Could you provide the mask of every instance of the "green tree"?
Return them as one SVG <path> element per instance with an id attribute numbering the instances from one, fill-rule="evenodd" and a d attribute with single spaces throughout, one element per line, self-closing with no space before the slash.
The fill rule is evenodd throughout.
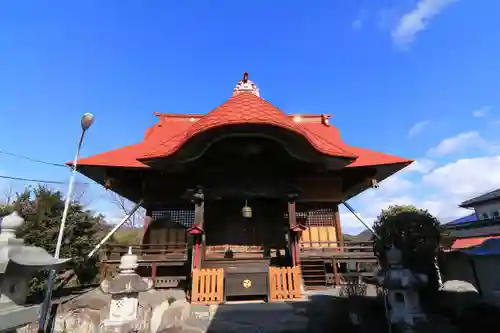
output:
<path id="1" fill-rule="evenodd" d="M 55 191 L 43 186 L 33 187 L 27 187 L 22 193 L 18 193 L 15 201 L 11 204 L 0 207 L 0 214 L 5 215 L 15 210 L 25 219 L 25 223 L 18 231 L 18 237 L 23 238 L 26 244 L 42 247 L 50 253 L 54 253 L 64 206 L 64 199 L 61 191 Z M 65 285 L 68 281 L 72 281 L 75 277 L 80 284 L 86 284 L 94 280 L 97 275 L 96 260 L 86 260 L 87 254 L 91 251 L 101 238 L 107 226 L 102 215 L 95 215 L 90 211 L 85 209 L 80 203 L 74 201 L 70 203 L 60 257 L 74 258 L 68 270 L 59 273 L 55 283 L 56 289 Z M 48 272 L 42 272 L 33 279 L 31 286 L 33 292 L 39 292 L 44 286 Z"/>
<path id="2" fill-rule="evenodd" d="M 374 237 L 374 251 L 382 268 L 387 268 L 386 250 L 389 246 L 394 245 L 402 251 L 404 265 L 415 272 L 423 273 L 429 276 L 429 282 L 425 288 L 422 296 L 431 295 L 439 289 L 439 283 L 438 272 L 436 269 L 436 261 L 440 248 L 440 242 L 441 238 L 439 221 L 426 210 L 419 209 L 411 205 L 395 205 L 383 210 L 375 222 L 373 227 L 375 232 L 380 238 Z"/>

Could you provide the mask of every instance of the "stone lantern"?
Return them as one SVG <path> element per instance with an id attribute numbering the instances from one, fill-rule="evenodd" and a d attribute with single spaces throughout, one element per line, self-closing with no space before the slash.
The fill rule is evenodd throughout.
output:
<path id="1" fill-rule="evenodd" d="M 401 328 L 403 332 L 412 332 L 416 324 L 426 321 L 426 317 L 421 308 L 419 297 L 419 290 L 427 283 L 428 279 L 427 275 L 414 273 L 409 269 L 403 267 L 402 262 L 402 254 L 400 250 L 393 246 L 386 252 L 386 257 L 389 265 L 388 269 L 380 271 L 377 275 L 377 282 L 388 291 L 389 319 L 391 323 Z"/>
<path id="2" fill-rule="evenodd" d="M 15 212 L 0 219 L 0 332 L 8 332 L 34 321 L 38 319 L 40 309 L 40 305 L 35 305 L 27 306 L 24 304 L 29 291 L 28 284 L 30 280 L 38 271 L 45 270 L 61 270 L 70 259 L 56 259 L 42 248 L 33 246 L 26 246 L 22 239 L 16 238 L 16 230 L 24 223 L 24 219 Z"/>
<path id="3" fill-rule="evenodd" d="M 103 332 L 127 332 L 132 331 L 142 323 L 138 323 L 138 300 L 139 292 L 149 291 L 153 286 L 153 279 L 144 278 L 140 277 L 135 271 L 138 266 L 138 259 L 136 255 L 132 254 L 132 248 L 129 247 L 128 253 L 122 256 L 120 265 L 119 266 L 120 272 L 112 281 L 104 280 L 101 284 L 101 289 L 104 293 L 111 294 L 111 300 L 109 316 L 102 324 L 103 328 Z"/>

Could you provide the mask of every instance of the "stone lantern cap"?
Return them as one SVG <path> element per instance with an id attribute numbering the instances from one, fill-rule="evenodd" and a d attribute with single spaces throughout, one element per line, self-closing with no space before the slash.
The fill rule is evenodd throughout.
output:
<path id="1" fill-rule="evenodd" d="M 152 288 L 153 284 L 152 280 L 140 277 L 135 271 L 138 266 L 138 259 L 136 255 L 132 254 L 132 247 L 129 247 L 128 253 L 122 256 L 120 265 L 119 266 L 120 272 L 112 281 L 106 280 L 101 283 L 101 288 L 104 293 L 113 294 L 135 293 L 147 291 Z"/>
<path id="2" fill-rule="evenodd" d="M 393 245 L 386 251 L 386 256 L 388 264 L 392 266 L 402 265 L 402 252 L 398 248 Z"/>
<path id="3" fill-rule="evenodd" d="M 404 269 L 400 271 L 387 271 L 383 273 L 380 277 L 382 278 L 381 285 L 389 290 L 393 290 L 398 289 L 402 290 L 411 289 L 418 289 L 422 287 L 426 284 L 428 280 L 426 275 L 422 274 L 414 273 L 408 269 Z"/>
<path id="4" fill-rule="evenodd" d="M 0 274 L 5 274 L 7 270 L 13 269 L 17 271 L 36 271 L 44 269 L 53 269 L 58 270 L 63 268 L 71 259 L 56 259 L 41 247 L 30 246 L 24 245 L 24 240 L 16 238 L 16 230 L 24 224 L 24 219 L 17 214 L 17 212 L 14 212 L 0 219 Z"/>

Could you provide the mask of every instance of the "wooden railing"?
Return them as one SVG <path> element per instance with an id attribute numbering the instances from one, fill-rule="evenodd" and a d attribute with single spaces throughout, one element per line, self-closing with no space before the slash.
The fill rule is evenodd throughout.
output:
<path id="1" fill-rule="evenodd" d="M 301 297 L 301 293 L 300 288 L 301 282 L 300 273 L 301 275 L 300 267 L 297 266 L 293 267 L 269 267 L 269 301 L 275 301 L 284 300 L 297 299 Z"/>
<path id="2" fill-rule="evenodd" d="M 224 271 L 220 268 L 215 269 L 194 269 L 192 277 L 191 303 L 196 304 L 221 304 L 223 301 L 224 285 L 223 287 L 224 279 Z"/>
<path id="3" fill-rule="evenodd" d="M 262 258 L 267 255 L 265 253 L 264 247 L 260 246 L 254 246 L 232 245 L 207 245 L 205 253 L 205 258 L 209 259 L 232 258 Z"/>
<path id="4" fill-rule="evenodd" d="M 305 243 L 299 243 L 299 248 L 300 252 L 334 252 L 332 253 L 341 252 L 373 252 L 373 246 L 371 241 L 346 241 L 342 242 L 334 241 L 320 241 L 316 242 L 312 241 L 308 241 Z"/>
<path id="5" fill-rule="evenodd" d="M 139 264 L 142 262 L 157 262 L 173 260 L 187 260 L 188 245 L 185 242 L 180 244 L 143 244 L 137 245 L 115 244 L 111 244 L 105 245 L 101 251 L 100 256 L 101 262 L 111 263 L 118 262 L 122 256 L 128 252 L 129 247 L 132 247 L 132 253 L 137 255 L 139 258 Z"/>

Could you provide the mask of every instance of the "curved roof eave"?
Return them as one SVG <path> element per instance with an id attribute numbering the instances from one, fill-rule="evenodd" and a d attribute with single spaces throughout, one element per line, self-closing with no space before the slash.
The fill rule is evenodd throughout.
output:
<path id="1" fill-rule="evenodd" d="M 243 125 L 250 124 L 275 126 L 295 133 L 303 137 L 319 152 L 329 156 L 355 159 L 357 156 L 340 145 L 325 139 L 297 123 L 292 120 L 277 108 L 261 98 L 249 93 L 243 93 L 232 97 L 227 101 L 197 121 L 183 132 L 157 143 L 152 149 L 137 159 L 142 160 L 150 160 L 169 156 L 181 149 L 184 144 L 192 138 L 202 133 L 221 127 L 233 125 Z"/>

